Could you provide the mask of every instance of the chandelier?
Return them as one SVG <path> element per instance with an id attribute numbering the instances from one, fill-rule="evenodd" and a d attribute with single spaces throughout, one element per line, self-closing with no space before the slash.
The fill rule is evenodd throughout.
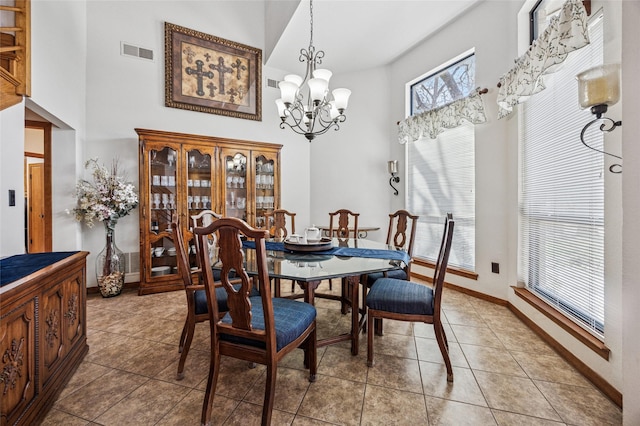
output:
<path id="1" fill-rule="evenodd" d="M 339 88 L 332 91 L 333 100 L 329 99 L 329 81 L 333 73 L 326 69 L 316 69 L 322 62 L 324 51 L 316 51 L 313 42 L 313 0 L 310 0 L 310 41 L 308 50 L 303 48 L 300 51 L 299 62 L 306 62 L 306 72 L 304 78 L 294 74 L 286 75 L 279 85 L 282 98 L 275 100 L 281 120 L 280 128 L 284 130 L 286 125 L 295 132 L 304 135 L 310 142 L 318 135 L 322 135 L 332 128 L 339 130 L 339 123 L 346 121 L 345 111 L 351 91 L 344 88 Z M 302 85 L 306 82 L 308 87 L 306 101 L 301 91 Z"/>

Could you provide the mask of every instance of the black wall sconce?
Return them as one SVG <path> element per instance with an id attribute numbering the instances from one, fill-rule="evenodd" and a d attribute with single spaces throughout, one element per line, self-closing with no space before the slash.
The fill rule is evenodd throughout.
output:
<path id="1" fill-rule="evenodd" d="M 396 184 L 400 182 L 400 178 L 401 177 L 397 176 L 398 170 L 398 161 L 396 160 L 392 160 L 388 161 L 388 171 L 391 175 L 391 177 L 389 181 L 390 186 L 392 187 L 396 196 L 399 194 L 398 190 L 394 187 L 393 183 L 395 182 Z"/>
<path id="2" fill-rule="evenodd" d="M 586 143 L 584 139 L 584 135 L 588 128 L 597 122 L 602 121 L 599 130 L 603 132 L 610 132 L 622 125 L 621 121 L 616 121 L 603 115 L 607 112 L 608 106 L 613 105 L 618 102 L 620 94 L 620 68 L 619 64 L 610 64 L 595 67 L 587 70 L 577 75 L 579 95 L 579 101 L 582 108 L 591 108 L 591 113 L 597 117 L 585 125 L 581 132 L 580 137 L 582 143 L 588 148 L 600 153 L 617 158 L 622 160 L 622 157 L 594 148 Z M 615 173 L 622 173 L 622 164 L 612 164 L 609 168 L 610 172 Z"/>

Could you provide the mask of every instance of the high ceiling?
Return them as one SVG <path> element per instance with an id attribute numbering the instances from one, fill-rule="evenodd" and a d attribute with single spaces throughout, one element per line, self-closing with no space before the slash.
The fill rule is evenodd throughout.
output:
<path id="1" fill-rule="evenodd" d="M 316 49 L 325 51 L 325 56 L 322 66 L 332 70 L 334 74 L 351 72 L 386 65 L 482 0 L 313 0 L 313 43 Z M 300 74 L 304 73 L 303 65 L 298 62 L 300 48 L 308 48 L 310 36 L 310 9 L 308 0 L 301 0 L 295 9 L 291 1 L 273 2 L 276 8 L 282 8 L 280 20 L 291 14 L 291 19 L 287 22 L 279 23 L 272 21 L 275 26 L 279 25 L 284 29 L 269 55 L 269 49 L 265 52 L 268 66 Z M 266 24 L 269 32 L 269 19 Z"/>

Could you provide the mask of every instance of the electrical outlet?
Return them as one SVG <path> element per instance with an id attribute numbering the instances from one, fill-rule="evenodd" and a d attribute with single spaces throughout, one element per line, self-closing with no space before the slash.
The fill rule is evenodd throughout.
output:
<path id="1" fill-rule="evenodd" d="M 492 262 L 491 265 L 491 269 L 492 273 L 494 273 L 499 274 L 499 263 L 495 262 Z"/>

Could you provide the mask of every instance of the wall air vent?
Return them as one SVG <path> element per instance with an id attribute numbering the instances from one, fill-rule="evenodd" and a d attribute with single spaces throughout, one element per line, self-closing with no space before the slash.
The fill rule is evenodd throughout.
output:
<path id="1" fill-rule="evenodd" d="M 278 86 L 279 82 L 280 81 L 271 79 L 268 78 L 267 81 L 267 86 L 270 87 L 278 89 L 280 88 Z"/>
<path id="2" fill-rule="evenodd" d="M 147 60 L 153 61 L 154 59 L 153 50 L 144 48 L 130 44 L 130 43 L 121 42 L 121 55 L 130 56 L 142 59 Z"/>

